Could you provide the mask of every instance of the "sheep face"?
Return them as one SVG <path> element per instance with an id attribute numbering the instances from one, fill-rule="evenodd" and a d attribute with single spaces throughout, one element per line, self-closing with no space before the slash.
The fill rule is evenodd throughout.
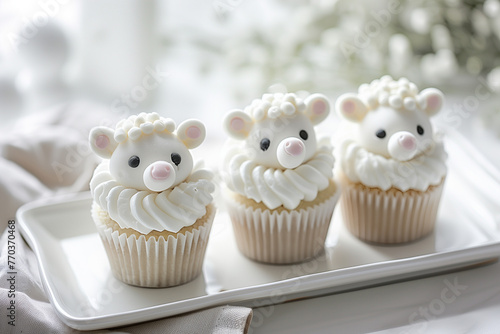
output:
<path id="1" fill-rule="evenodd" d="M 111 175 L 121 184 L 127 187 L 143 190 L 162 191 L 178 184 L 185 180 L 192 170 L 193 164 L 192 156 L 186 146 L 172 134 L 161 133 L 161 134 L 148 135 L 137 142 L 128 141 L 118 146 L 111 157 L 109 166 Z"/>
<path id="2" fill-rule="evenodd" d="M 282 115 L 276 118 L 268 117 L 257 122 L 251 118 L 248 114 L 238 110 L 230 112 L 225 118 L 224 123 L 226 130 L 232 137 L 245 140 L 245 146 L 251 159 L 258 164 L 267 167 L 283 169 L 291 169 L 297 167 L 314 156 L 317 149 L 317 141 L 314 126 L 324 120 L 329 112 L 329 104 L 325 97 L 315 94 L 305 101 L 306 107 L 303 112 L 298 111 L 290 115 Z"/>
<path id="3" fill-rule="evenodd" d="M 189 149 L 196 147 L 205 139 L 205 129 L 201 121 L 189 120 L 181 124 L 175 134 L 167 131 L 155 132 L 148 134 L 143 134 L 136 140 L 128 139 L 119 143 L 114 139 L 114 130 L 103 127 L 97 127 L 92 130 L 90 136 L 90 141 L 93 151 L 104 159 L 109 159 L 109 170 L 114 179 L 123 186 L 140 190 L 147 190 L 159 192 L 173 187 L 184 181 L 191 173 L 193 166 L 193 160 Z"/>
<path id="4" fill-rule="evenodd" d="M 353 94 L 345 94 L 336 101 L 336 110 L 346 119 L 356 124 L 353 135 L 355 141 L 369 152 L 399 161 L 408 161 L 429 148 L 433 142 L 433 130 L 429 117 L 439 111 L 442 105 L 443 99 L 441 92 L 434 89 L 429 89 L 421 92 L 418 99 L 420 103 L 407 108 L 403 106 L 396 108 L 385 105 L 380 105 L 373 109 L 369 109 L 362 100 Z"/>

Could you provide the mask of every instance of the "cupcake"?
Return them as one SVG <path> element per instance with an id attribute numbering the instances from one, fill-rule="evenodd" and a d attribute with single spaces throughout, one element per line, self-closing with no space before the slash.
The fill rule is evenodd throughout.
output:
<path id="1" fill-rule="evenodd" d="M 210 171 L 193 167 L 193 160 L 189 150 L 199 146 L 205 138 L 205 126 L 197 120 L 187 120 L 177 127 L 171 119 L 160 117 L 157 113 L 141 114 L 120 121 L 114 129 L 100 126 L 92 129 L 89 140 L 92 150 L 104 160 L 95 170 L 90 185 L 93 202 L 91 213 L 105 248 L 113 274 L 117 279 L 132 285 L 144 287 L 170 287 L 191 281 L 200 273 L 211 227 L 215 213 L 211 194 L 214 190 Z"/>
<path id="2" fill-rule="evenodd" d="M 339 97 L 335 106 L 338 113 L 353 125 L 349 133 L 338 147 L 339 171 L 336 175 L 340 181 L 343 191 L 340 202 L 343 219 L 349 231 L 360 239 L 373 243 L 394 244 L 408 242 L 422 238 L 432 232 L 434 228 L 440 200 L 447 172 L 446 161 L 447 156 L 440 136 L 434 132 L 429 118 L 434 115 L 441 109 L 443 102 L 443 94 L 437 89 L 429 88 L 419 92 L 415 84 L 402 77 L 397 82 L 387 75 L 378 80 L 360 86 L 358 94 L 345 94 Z"/>
<path id="3" fill-rule="evenodd" d="M 329 140 L 317 141 L 314 126 L 322 122 L 328 115 L 330 110 L 329 101 L 322 95 L 316 93 L 303 100 L 292 94 L 263 94 L 262 99 L 256 99 L 244 110 L 234 110 L 228 113 L 224 120 L 224 128 L 232 138 L 228 143 L 223 167 L 226 179 L 225 203 L 231 219 L 236 241 L 241 253 L 249 258 L 260 262 L 276 264 L 296 263 L 312 258 L 322 251 L 331 220 L 333 211 L 339 195 L 338 187 L 333 179 L 333 168 L 334 160 Z"/>

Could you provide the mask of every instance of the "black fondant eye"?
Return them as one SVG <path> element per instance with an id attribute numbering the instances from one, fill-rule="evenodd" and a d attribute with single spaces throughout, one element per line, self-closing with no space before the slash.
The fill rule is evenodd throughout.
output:
<path id="1" fill-rule="evenodd" d="M 299 133 L 299 135 L 303 140 L 307 140 L 308 138 L 308 134 L 305 130 L 301 130 Z"/>
<path id="2" fill-rule="evenodd" d="M 417 131 L 419 135 L 423 135 L 424 134 L 424 130 L 422 126 L 418 125 L 417 127 Z"/>
<path id="3" fill-rule="evenodd" d="M 386 137 L 386 133 L 385 130 L 380 129 L 380 131 L 379 129 L 376 133 L 376 136 L 381 139 L 385 138 Z"/>
<path id="4" fill-rule="evenodd" d="M 266 151 L 269 148 L 270 144 L 270 140 L 267 138 L 263 138 L 260 142 L 260 148 L 262 151 Z"/>
<path id="5" fill-rule="evenodd" d="M 140 163 L 140 159 L 139 157 L 134 155 L 135 156 L 131 156 L 128 161 L 128 165 L 133 168 L 134 168 L 138 167 Z"/>
<path id="6" fill-rule="evenodd" d="M 181 163 L 181 156 L 177 153 L 172 153 L 171 155 L 171 159 L 173 163 L 177 166 Z"/>

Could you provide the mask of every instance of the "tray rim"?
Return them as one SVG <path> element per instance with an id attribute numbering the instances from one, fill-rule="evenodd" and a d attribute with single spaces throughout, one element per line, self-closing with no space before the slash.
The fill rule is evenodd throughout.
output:
<path id="1" fill-rule="evenodd" d="M 84 317 L 71 314 L 61 304 L 57 298 L 50 283 L 48 269 L 43 266 L 40 249 L 42 247 L 30 229 L 29 223 L 25 221 L 24 216 L 32 210 L 82 201 L 90 200 L 90 191 L 76 193 L 57 195 L 41 199 L 25 204 L 18 209 L 16 218 L 19 223 L 21 233 L 36 255 L 42 284 L 49 300 L 56 309 L 56 313 L 65 324 L 77 330 L 94 330 L 126 325 L 157 319 L 222 305 L 229 303 L 244 304 L 249 301 L 268 298 L 277 290 L 282 291 L 282 296 L 298 293 L 316 292 L 325 289 L 333 289 L 358 283 L 358 288 L 369 286 L 370 282 L 397 275 L 407 275 L 409 279 L 421 270 L 429 270 L 441 268 L 445 262 L 447 266 L 459 268 L 459 264 L 468 265 L 500 257 L 500 238 L 477 245 L 455 250 L 419 255 L 406 258 L 366 264 L 320 272 L 248 287 L 238 288 L 213 294 L 196 297 L 165 304 L 157 305 L 113 314 Z M 452 135 L 454 141 L 459 141 L 461 147 L 470 153 L 483 170 L 500 183 L 500 173 L 487 158 L 477 151 L 471 143 L 455 130 L 441 125 L 448 135 Z M 298 281 L 300 285 L 298 289 L 293 288 Z M 363 279 L 362 276 L 370 276 L 369 280 Z"/>

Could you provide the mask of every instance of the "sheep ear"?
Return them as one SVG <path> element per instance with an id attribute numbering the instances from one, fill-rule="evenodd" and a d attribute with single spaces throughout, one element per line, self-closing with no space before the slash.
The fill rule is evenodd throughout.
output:
<path id="1" fill-rule="evenodd" d="M 368 111 L 368 109 L 364 103 L 354 94 L 349 93 L 341 95 L 337 100 L 335 107 L 337 112 L 343 117 L 348 120 L 354 122 L 360 122 L 365 116 Z"/>
<path id="2" fill-rule="evenodd" d="M 177 137 L 185 144 L 188 149 L 192 149 L 197 147 L 204 141 L 206 134 L 206 130 L 204 124 L 200 121 L 194 119 L 190 119 L 185 121 L 181 123 L 177 129 Z"/>
<path id="3" fill-rule="evenodd" d="M 91 149 L 100 157 L 105 159 L 109 159 L 119 143 L 114 139 L 114 130 L 110 128 L 99 126 L 92 129 L 89 135 L 89 140 Z"/>
<path id="4" fill-rule="evenodd" d="M 233 137 L 237 139 L 245 139 L 249 134 L 254 124 L 253 120 L 251 119 L 249 115 L 240 110 L 233 110 L 226 115 L 223 121 L 223 125 L 228 134 Z"/>
<path id="5" fill-rule="evenodd" d="M 441 110 L 442 106 L 444 102 L 444 97 L 443 93 L 439 90 L 434 88 L 429 88 L 424 90 L 419 94 L 424 102 L 424 106 L 422 106 L 425 112 L 430 116 L 434 115 Z"/>
<path id="6" fill-rule="evenodd" d="M 324 95 L 320 94 L 313 94 L 305 99 L 306 109 L 304 113 L 311 121 L 314 126 L 320 123 L 325 120 L 328 115 L 330 111 L 330 104 L 328 100 Z"/>

